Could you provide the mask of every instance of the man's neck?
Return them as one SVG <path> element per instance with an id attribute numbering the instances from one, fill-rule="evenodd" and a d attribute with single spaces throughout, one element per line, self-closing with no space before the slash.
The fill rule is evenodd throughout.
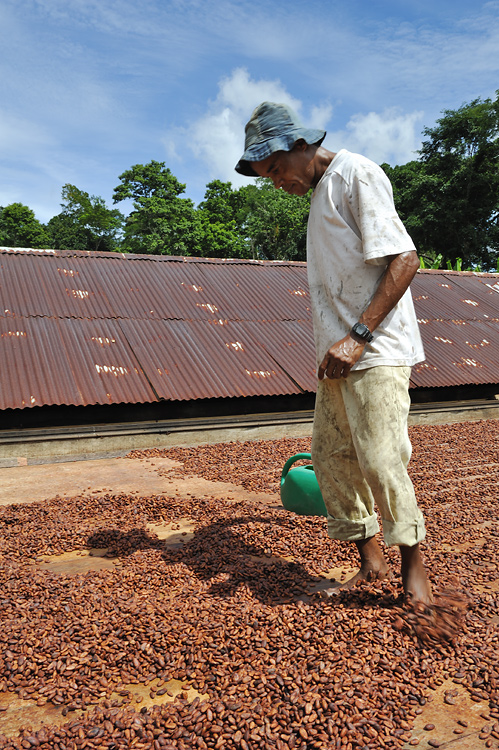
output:
<path id="1" fill-rule="evenodd" d="M 337 154 L 322 147 L 319 147 L 314 158 L 314 182 L 313 187 L 315 188 L 336 155 Z"/>

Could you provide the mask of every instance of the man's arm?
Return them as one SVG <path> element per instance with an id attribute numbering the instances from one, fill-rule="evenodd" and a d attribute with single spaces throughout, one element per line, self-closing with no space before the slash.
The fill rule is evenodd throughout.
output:
<path id="1" fill-rule="evenodd" d="M 406 291 L 420 266 L 419 258 L 415 251 L 411 251 L 392 256 L 381 279 L 377 289 L 369 305 L 360 317 L 359 322 L 365 324 L 372 333 L 394 307 Z M 334 344 L 327 352 L 318 370 L 318 377 L 321 381 L 325 376 L 333 379 L 347 376 L 353 366 L 361 356 L 365 346 L 365 342 L 349 333 L 346 337 Z"/>

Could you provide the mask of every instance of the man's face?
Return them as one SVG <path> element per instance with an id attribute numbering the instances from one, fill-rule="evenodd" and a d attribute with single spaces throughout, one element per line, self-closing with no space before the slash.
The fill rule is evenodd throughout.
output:
<path id="1" fill-rule="evenodd" d="M 277 189 L 281 188 L 289 194 L 304 195 L 314 186 L 314 178 L 315 174 L 312 161 L 304 142 L 298 142 L 290 152 L 278 151 L 261 161 L 252 163 L 253 170 L 260 176 L 270 178 Z"/>

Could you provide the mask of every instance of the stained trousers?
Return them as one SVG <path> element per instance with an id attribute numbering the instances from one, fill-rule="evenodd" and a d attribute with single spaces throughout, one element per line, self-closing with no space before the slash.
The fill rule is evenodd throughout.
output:
<path id="1" fill-rule="evenodd" d="M 328 513 L 328 534 L 332 539 L 356 541 L 372 537 L 380 531 L 376 509 L 382 518 L 383 535 L 386 545 L 413 545 L 425 539 L 424 517 L 418 507 L 413 486 L 407 471 L 412 449 L 408 434 L 407 421 L 410 403 L 408 387 L 411 367 L 378 366 L 351 372 L 346 378 L 322 380 L 318 382 L 312 441 L 312 461 Z"/>

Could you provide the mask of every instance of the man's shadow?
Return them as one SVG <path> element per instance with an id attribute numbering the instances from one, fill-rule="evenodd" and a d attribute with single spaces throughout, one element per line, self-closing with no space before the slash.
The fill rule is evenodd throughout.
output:
<path id="1" fill-rule="evenodd" d="M 270 530 L 276 526 L 287 527 L 286 521 L 246 515 L 242 515 L 235 518 L 218 520 L 200 528 L 179 548 L 168 547 L 168 540 L 159 539 L 145 528 L 136 528 L 124 533 L 116 529 L 101 530 L 89 536 L 87 543 L 90 548 L 109 548 L 106 556 L 125 558 L 140 550 L 155 549 L 160 550 L 162 562 L 168 566 L 182 563 L 188 567 L 199 581 L 212 581 L 205 594 L 222 598 L 232 596 L 241 588 L 246 587 L 263 603 L 273 605 L 304 598 L 307 592 L 317 581 L 317 577 L 307 571 L 301 564 L 280 556 L 271 554 L 259 540 L 248 541 L 243 537 L 250 536 L 249 524 L 256 529 L 256 536 L 264 534 L 266 529 Z"/>

